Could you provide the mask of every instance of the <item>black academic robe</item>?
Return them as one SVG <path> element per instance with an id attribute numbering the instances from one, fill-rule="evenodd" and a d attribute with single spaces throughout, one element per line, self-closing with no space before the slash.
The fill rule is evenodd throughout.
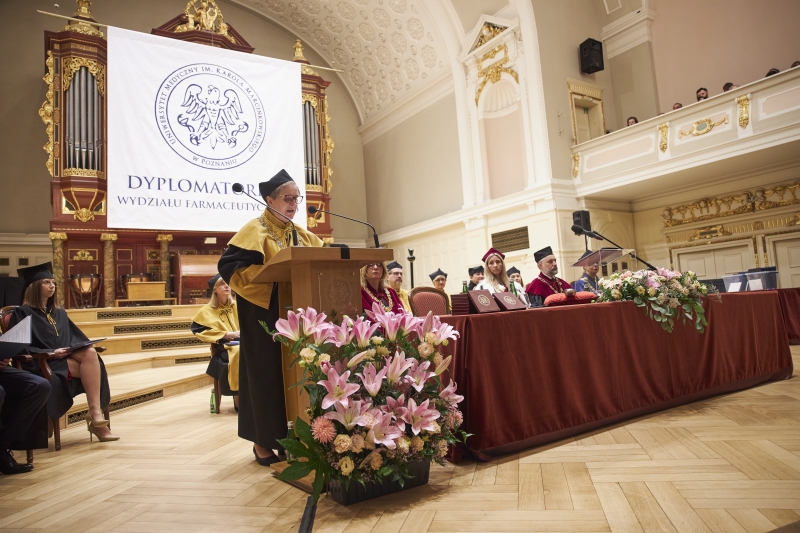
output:
<path id="1" fill-rule="evenodd" d="M 477 284 L 470 280 L 467 287 L 469 291 L 473 290 L 477 285 Z"/>
<path id="2" fill-rule="evenodd" d="M 55 321 L 55 327 L 48 321 L 44 312 L 23 304 L 15 310 L 11 317 L 9 326 L 12 327 L 28 316 L 32 316 L 31 325 L 31 344 L 26 350 L 30 353 L 45 353 L 52 352 L 59 348 L 66 348 L 88 340 L 81 330 L 70 320 L 65 310 L 58 308 L 51 311 L 50 315 Z M 69 376 L 67 357 L 60 359 L 54 359 L 47 361 L 52 373 L 50 380 L 52 390 L 47 403 L 47 413 L 52 419 L 59 420 L 72 406 L 74 397 L 85 392 L 80 379 Z M 107 373 L 102 359 L 98 357 L 101 370 L 101 379 L 100 398 L 101 408 L 105 410 L 110 402 L 110 391 Z M 41 376 L 38 360 L 22 365 L 26 370 Z"/>
<path id="3" fill-rule="evenodd" d="M 241 438 L 251 441 L 264 448 L 282 450 L 277 441 L 287 435 L 281 344 L 273 340 L 258 321 L 263 321 L 271 331 L 275 331 L 275 325 L 279 317 L 278 283 L 257 283 L 250 281 L 255 272 L 278 252 L 281 248 L 289 245 L 291 236 L 288 228 L 269 213 L 265 214 L 247 224 L 232 238 L 218 263 L 218 272 L 236 293 L 240 331 L 239 372 L 239 401 L 238 434 Z M 297 227 L 302 246 L 322 246 L 322 241 L 312 233 Z M 270 231 L 282 239 L 281 247 L 270 236 L 264 224 L 269 224 Z"/>

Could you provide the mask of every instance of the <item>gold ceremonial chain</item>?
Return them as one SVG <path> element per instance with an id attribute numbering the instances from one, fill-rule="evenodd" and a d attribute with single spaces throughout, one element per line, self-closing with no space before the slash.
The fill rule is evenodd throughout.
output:
<path id="1" fill-rule="evenodd" d="M 362 283 L 362 286 L 373 300 L 381 305 L 386 312 L 391 311 L 393 307 L 393 303 L 388 288 L 384 288 L 384 292 L 387 298 L 388 305 L 384 305 L 381 299 L 373 294 L 370 287 L 368 287 L 366 283 Z"/>
<path id="2" fill-rule="evenodd" d="M 272 229 L 273 224 L 267 220 L 263 214 L 259 217 L 259 221 L 263 227 L 267 230 L 268 235 L 277 243 L 279 249 L 283 249 L 286 246 L 281 238 L 278 237 Z"/>
<path id="3" fill-rule="evenodd" d="M 561 285 L 557 280 L 557 277 L 555 281 L 555 286 L 552 284 L 550 279 L 546 276 L 542 274 L 541 278 L 554 292 L 559 293 L 563 293 L 564 291 L 563 287 Z"/>

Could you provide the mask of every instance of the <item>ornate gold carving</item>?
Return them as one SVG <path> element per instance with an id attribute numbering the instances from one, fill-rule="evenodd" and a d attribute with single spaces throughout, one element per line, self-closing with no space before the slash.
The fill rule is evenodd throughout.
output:
<path id="1" fill-rule="evenodd" d="M 104 274 L 103 280 L 104 284 L 104 302 L 106 306 L 112 306 L 116 298 L 115 271 L 114 242 L 118 239 L 118 235 L 114 233 L 102 233 L 99 238 L 104 244 L 103 256 L 104 260 L 103 266 Z"/>
<path id="2" fill-rule="evenodd" d="M 74 218 L 80 221 L 85 223 L 90 221 L 94 219 L 94 213 L 86 208 L 81 208 L 76 210 L 74 214 Z"/>
<path id="3" fill-rule="evenodd" d="M 101 242 L 102 241 L 114 241 L 118 240 L 118 236 L 117 234 L 109 233 L 102 233 L 100 237 Z"/>
<path id="4" fill-rule="evenodd" d="M 573 138 L 576 144 L 578 138 L 577 131 L 576 108 L 575 96 L 591 101 L 596 102 L 600 109 L 602 128 L 602 132 L 606 131 L 603 100 L 603 88 L 583 81 L 567 78 L 567 82 L 569 93 L 571 117 L 573 133 Z"/>
<path id="5" fill-rule="evenodd" d="M 299 62 L 308 62 L 304 55 L 304 48 L 300 39 L 297 39 L 294 46 L 294 56 L 292 61 Z M 319 74 L 312 69 L 308 64 L 301 64 L 301 73 L 306 75 L 319 76 Z"/>
<path id="6" fill-rule="evenodd" d="M 330 193 L 332 186 L 331 178 L 333 174 L 333 170 L 331 165 L 332 153 L 335 147 L 335 143 L 330 134 L 330 129 L 327 123 L 331 120 L 331 116 L 328 113 L 328 108 L 327 95 L 323 99 L 324 113 L 323 111 L 324 121 L 324 137 L 323 150 L 326 156 L 325 161 L 326 176 L 325 183 L 325 192 Z"/>
<path id="7" fill-rule="evenodd" d="M 87 21 L 76 22 L 71 20 L 70 23 L 61 31 L 71 31 L 87 35 L 105 38 L 104 34 L 100 31 L 98 26 L 93 25 Z M 89 11 L 89 7 L 91 4 L 91 0 L 76 0 L 78 7 L 78 11 L 72 16 L 75 17 L 92 19 L 91 13 Z"/>
<path id="8" fill-rule="evenodd" d="M 482 92 L 488 82 L 497 83 L 501 78 L 501 76 L 504 72 L 512 76 L 515 81 L 519 83 L 518 73 L 512 69 L 505 66 L 510 60 L 508 56 L 508 48 L 507 43 L 494 48 L 479 58 L 477 62 L 478 76 L 481 80 L 476 90 L 475 103 L 478 104 Z M 504 57 L 485 68 L 483 66 L 484 61 L 495 58 L 500 51 L 504 52 Z"/>
<path id="9" fill-rule="evenodd" d="M 159 273 L 160 279 L 169 282 L 170 268 L 170 257 L 169 242 L 173 241 L 173 236 L 170 234 L 157 234 L 157 240 L 160 244 L 160 258 Z M 168 283 L 165 286 L 165 296 L 169 298 L 169 288 Z"/>
<path id="10" fill-rule="evenodd" d="M 738 120 L 740 128 L 744 129 L 748 126 L 749 122 L 749 115 L 750 101 L 748 95 L 744 95 L 737 98 L 737 102 L 739 111 L 739 120 Z"/>
<path id="11" fill-rule="evenodd" d="M 800 182 L 786 186 L 777 186 L 770 189 L 759 189 L 755 191 L 755 210 L 758 211 L 800 203 Z M 773 196 L 777 196 L 777 201 L 771 201 L 767 199 Z M 787 194 L 789 198 L 786 200 Z"/>
<path id="12" fill-rule="evenodd" d="M 301 96 L 301 105 L 305 104 L 305 102 L 309 102 L 316 111 L 318 108 L 318 101 L 317 96 L 312 94 L 302 93 Z M 319 117 L 318 120 L 319 123 Z"/>
<path id="13" fill-rule="evenodd" d="M 574 153 L 576 154 L 572 154 L 573 165 L 572 170 L 572 174 L 573 178 L 577 178 L 579 173 L 580 158 L 580 154 L 578 153 Z"/>
<path id="14" fill-rule="evenodd" d="M 94 220 L 95 214 L 105 215 L 105 208 L 104 199 L 98 202 L 95 201 L 100 193 L 97 189 L 87 188 L 69 188 L 61 190 L 62 196 L 62 214 L 73 214 L 74 219 L 78 220 L 85 223 Z M 78 199 L 75 194 L 76 190 L 78 192 L 92 192 L 93 196 L 87 207 L 81 207 Z M 72 196 L 72 201 L 67 200 L 66 195 L 68 191 Z M 67 201 L 71 207 L 71 208 L 67 205 Z"/>
<path id="15" fill-rule="evenodd" d="M 578 94 L 584 96 L 597 100 L 602 100 L 603 96 L 602 91 L 602 87 L 591 85 L 578 80 L 569 79 L 567 80 L 568 88 L 570 93 Z"/>
<path id="16" fill-rule="evenodd" d="M 82 177 L 90 177 L 102 179 L 105 179 L 105 175 L 103 171 L 96 170 L 92 169 L 72 168 L 68 168 L 63 170 L 62 175 L 65 177 L 75 176 Z"/>
<path id="17" fill-rule="evenodd" d="M 307 184 L 306 185 L 305 187 L 307 192 L 323 192 L 323 188 L 319 185 Z"/>
<path id="18" fill-rule="evenodd" d="M 663 154 L 668 148 L 668 133 L 669 127 L 667 123 L 662 123 L 657 126 L 660 133 L 660 137 L 659 148 Z"/>
<path id="19" fill-rule="evenodd" d="M 63 91 L 67 91 L 75 74 L 80 68 L 85 67 L 89 70 L 89 73 L 96 79 L 98 91 L 102 96 L 105 96 L 105 66 L 94 60 L 81 57 L 71 57 L 63 59 L 63 78 L 62 85 Z"/>
<path id="20" fill-rule="evenodd" d="M 703 119 L 695 122 L 687 133 L 686 132 L 679 130 L 678 138 L 680 139 L 684 136 L 699 136 L 704 135 L 712 131 L 714 127 L 724 124 L 728 124 L 728 116 L 726 115 L 725 117 L 717 122 L 713 122 L 710 118 Z"/>
<path id="21" fill-rule="evenodd" d="M 176 33 L 199 30 L 212 32 L 223 36 L 236 45 L 236 39 L 228 33 L 228 26 L 225 22 L 222 14 L 214 0 L 199 0 L 199 7 L 198 0 L 189 0 L 184 11 L 187 22 L 176 27 L 174 31 Z"/>
<path id="22" fill-rule="evenodd" d="M 487 22 L 482 25 L 479 37 L 471 51 L 473 51 L 485 44 L 508 28 Z"/>
<path id="23" fill-rule="evenodd" d="M 79 249 L 72 258 L 73 261 L 94 261 L 95 259 L 90 250 L 84 249 Z"/>
<path id="24" fill-rule="evenodd" d="M 163 241 L 169 242 L 173 240 L 173 236 L 169 234 L 158 234 L 157 238 L 157 242 L 165 242 Z"/>
<path id="25" fill-rule="evenodd" d="M 64 232 L 50 232 L 48 235 L 52 242 L 53 252 L 53 275 L 58 285 L 65 287 L 64 264 L 64 243 L 67 239 L 67 234 Z M 65 291 L 56 291 L 56 299 L 59 306 L 64 307 L 65 297 Z"/>
<path id="26" fill-rule="evenodd" d="M 721 224 L 716 226 L 711 226 L 697 229 L 694 233 L 688 240 L 693 241 L 706 239 L 710 239 L 722 236 L 728 236 L 732 235 L 732 231 L 725 229 Z"/>
<path id="27" fill-rule="evenodd" d="M 55 110 L 54 97 L 54 60 L 51 53 L 48 49 L 46 63 L 47 72 L 43 78 L 43 80 L 47 85 L 46 99 L 39 110 L 38 114 L 46 126 L 46 131 L 48 138 L 48 142 L 42 147 L 48 155 L 46 166 L 51 176 L 54 177 L 54 160 L 56 157 L 54 142 L 54 118 L 53 114 Z"/>
<path id="28" fill-rule="evenodd" d="M 307 224 L 308 228 L 316 228 L 318 224 L 318 222 L 314 216 L 308 216 L 307 219 Z"/>
<path id="29" fill-rule="evenodd" d="M 62 241 L 66 241 L 67 239 L 67 234 L 64 232 L 49 232 L 48 237 L 53 241 L 59 240 Z"/>

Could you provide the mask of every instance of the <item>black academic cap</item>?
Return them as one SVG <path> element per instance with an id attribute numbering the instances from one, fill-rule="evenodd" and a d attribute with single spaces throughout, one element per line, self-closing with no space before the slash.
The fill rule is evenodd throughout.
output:
<path id="1" fill-rule="evenodd" d="M 23 278 L 24 283 L 24 287 L 23 291 L 31 284 L 36 281 L 46 279 L 53 279 L 54 277 L 52 272 L 53 270 L 51 262 L 41 264 L 19 269 L 17 271 L 19 277 Z"/>
<path id="2" fill-rule="evenodd" d="M 294 182 L 290 175 L 283 169 L 282 169 L 268 181 L 259 183 L 259 194 L 265 199 L 274 191 L 279 187 L 285 183 Z"/>
<path id="3" fill-rule="evenodd" d="M 485 272 L 484 271 L 484 267 L 482 265 L 480 266 L 473 267 L 468 269 L 468 272 L 470 277 L 476 274 Z"/>
<path id="4" fill-rule="evenodd" d="M 517 268 L 512 266 L 511 268 L 507 270 L 507 275 L 510 276 L 513 274 L 520 274 L 520 272 Z"/>
<path id="5" fill-rule="evenodd" d="M 552 247 L 548 246 L 544 248 L 535 252 L 534 256 L 536 263 L 538 263 L 545 258 L 553 254 Z"/>
<path id="6" fill-rule="evenodd" d="M 440 276 L 444 276 L 446 280 L 447 274 L 440 269 L 437 269 L 437 270 L 429 275 L 431 279 L 431 280 L 435 280 L 436 278 Z"/>
<path id="7" fill-rule="evenodd" d="M 386 266 L 387 270 L 387 272 L 397 268 L 403 269 L 402 265 L 395 261 L 392 261 Z"/>
<path id="8" fill-rule="evenodd" d="M 208 280 L 207 284 L 210 289 L 213 290 L 217 282 L 220 278 L 220 274 L 215 275 L 215 276 Z"/>

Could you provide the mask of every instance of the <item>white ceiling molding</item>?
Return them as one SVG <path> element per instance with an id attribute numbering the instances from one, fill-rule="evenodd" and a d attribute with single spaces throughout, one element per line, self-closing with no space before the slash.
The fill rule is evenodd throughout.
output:
<path id="1" fill-rule="evenodd" d="M 612 58 L 645 42 L 651 41 L 651 34 L 650 27 L 657 13 L 649 8 L 647 0 L 643 0 L 643 7 L 634 12 L 624 16 L 608 25 L 604 26 L 600 36 L 605 46 L 607 57 Z"/>
<path id="2" fill-rule="evenodd" d="M 371 117 L 365 124 L 358 128 L 364 145 L 370 142 L 436 102 L 449 95 L 454 91 L 453 77 L 450 68 L 413 93 L 405 96 L 390 107 Z"/>
<path id="3" fill-rule="evenodd" d="M 0 233 L 0 246 L 6 245 L 17 246 L 52 246 L 52 243 L 47 233 L 40 234 L 18 233 Z"/>
<path id="4" fill-rule="evenodd" d="M 381 111 L 393 106 L 395 102 L 425 85 L 427 80 L 447 70 L 445 52 L 438 31 L 424 7 L 422 0 L 232 0 L 280 24 L 299 38 L 332 66 L 346 71 L 340 77 L 353 98 L 363 123 Z"/>

